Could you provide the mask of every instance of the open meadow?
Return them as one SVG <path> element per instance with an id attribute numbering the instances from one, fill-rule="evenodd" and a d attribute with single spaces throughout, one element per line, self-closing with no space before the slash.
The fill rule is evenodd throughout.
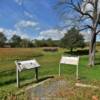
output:
<path id="1" fill-rule="evenodd" d="M 55 52 L 47 52 L 43 51 L 43 48 L 0 48 L 0 100 L 10 93 L 16 93 L 16 92 L 21 89 L 17 89 L 16 84 L 16 71 L 15 60 L 25 60 L 34 59 L 34 58 L 38 61 L 41 66 L 39 69 L 39 78 L 41 79 L 48 76 L 53 76 L 58 77 L 58 69 L 59 63 L 61 56 L 65 54 L 68 55 L 68 51 L 65 49 L 59 48 L 59 50 Z M 87 49 L 81 50 L 77 51 L 79 52 L 74 52 L 75 55 L 79 55 L 80 56 L 79 69 L 79 73 L 80 81 L 84 83 L 89 84 L 95 85 L 100 87 L 100 47 L 97 47 L 96 58 L 96 63 L 94 67 L 90 68 L 88 66 L 88 54 Z M 91 96 L 94 95 L 98 96 L 100 99 L 100 90 L 89 89 L 79 88 L 75 88 L 74 83 L 75 85 L 75 72 L 76 68 L 75 66 L 67 65 L 62 65 L 61 68 L 61 73 L 62 73 L 61 77 L 65 78 L 65 80 L 70 82 L 71 84 L 72 82 L 73 90 L 72 87 L 70 91 L 72 91 L 75 93 L 70 93 L 62 96 L 62 97 L 68 95 L 66 96 L 70 99 L 68 100 L 73 100 L 74 97 L 74 100 L 91 100 Z M 22 89 L 30 84 L 35 84 L 36 82 L 35 83 L 34 69 L 32 70 L 23 71 L 20 75 L 21 83 Z M 7 99 L 2 99 L 5 100 Z M 71 98 L 70 96 L 71 94 Z"/>

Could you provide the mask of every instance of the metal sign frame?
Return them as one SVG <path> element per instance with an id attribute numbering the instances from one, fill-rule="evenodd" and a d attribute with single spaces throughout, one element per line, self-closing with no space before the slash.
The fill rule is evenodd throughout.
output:
<path id="1" fill-rule="evenodd" d="M 23 61 L 15 61 L 16 67 L 16 79 L 18 89 L 20 86 L 20 77 L 19 76 L 21 71 L 26 70 L 28 69 L 26 68 L 25 68 L 21 70 L 19 70 L 19 68 L 21 64 L 21 62 L 25 62 Z M 38 67 L 40 67 L 40 66 L 36 60 L 34 59 L 32 60 L 36 62 L 37 63 L 33 65 L 37 65 L 36 64 L 38 65 L 33 67 L 34 68 L 30 68 L 27 70 L 31 69 L 35 69 L 35 77 L 38 82 Z M 28 61 L 33 61 L 31 60 L 26 60 Z M 30 62 L 30 63 L 31 63 L 32 62 Z"/>
<path id="2" fill-rule="evenodd" d="M 65 56 L 62 56 L 59 64 L 59 76 L 61 76 L 61 64 L 75 65 L 76 65 L 76 80 L 79 79 L 79 72 L 78 68 L 79 64 L 79 56 L 75 57 L 70 56 L 72 57 Z M 77 61 L 75 64 L 73 62 L 73 64 L 69 62 L 70 63 L 61 63 L 62 57 L 66 57 L 70 59 L 71 61 L 71 58 L 74 58 L 78 60 Z M 74 60 L 75 59 L 73 59 L 73 60 Z"/>

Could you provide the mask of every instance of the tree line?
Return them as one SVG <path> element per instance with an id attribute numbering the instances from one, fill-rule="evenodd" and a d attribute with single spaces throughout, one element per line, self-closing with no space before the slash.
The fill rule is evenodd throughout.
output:
<path id="1" fill-rule="evenodd" d="M 25 38 L 23 39 L 19 36 L 18 35 L 14 35 L 8 40 L 6 36 L 5 37 L 4 33 L 0 32 L 0 47 L 3 47 L 1 48 L 6 47 L 18 48 L 22 47 L 23 48 L 39 47 L 56 47 L 60 46 L 59 43 L 60 45 L 60 41 L 58 40 L 53 40 L 50 38 L 45 40 L 45 39 L 40 40 L 34 39 L 36 40 L 30 40 Z"/>
<path id="2" fill-rule="evenodd" d="M 8 40 L 6 36 L 5 36 L 3 32 L 0 32 L 0 47 L 6 47 L 10 46 L 11 47 L 32 47 L 33 46 L 31 41 L 27 39 L 23 39 L 19 36 L 18 35 L 14 35 Z"/>
<path id="3" fill-rule="evenodd" d="M 79 30 L 74 27 L 73 27 L 65 33 L 64 37 L 59 40 L 53 40 L 49 38 L 50 39 L 44 40 L 46 39 L 39 40 L 35 40 L 23 39 L 19 36 L 18 35 L 14 35 L 9 39 L 11 40 L 7 40 L 6 36 L 1 32 L 0 33 L 0 47 L 5 47 L 6 45 L 10 45 L 12 47 L 17 47 L 15 48 L 20 47 L 26 48 L 31 47 L 63 47 L 68 49 L 72 52 L 74 48 L 80 48 L 78 47 L 83 48 L 85 46 L 84 39 L 83 35 L 80 34 Z"/>

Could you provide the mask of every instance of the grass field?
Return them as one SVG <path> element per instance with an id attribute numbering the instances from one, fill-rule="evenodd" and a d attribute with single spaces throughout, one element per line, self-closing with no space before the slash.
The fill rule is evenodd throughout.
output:
<path id="1" fill-rule="evenodd" d="M 42 78 L 51 75 L 57 76 L 58 74 L 58 69 L 59 61 L 61 57 L 62 53 L 63 55 L 65 51 L 66 53 L 66 49 L 62 49 L 60 48 L 58 52 L 45 52 L 41 49 L 43 48 L 36 48 L 32 49 L 28 48 L 0 48 L 0 100 L 6 95 L 8 95 L 8 93 L 13 92 L 13 93 L 19 90 L 16 87 L 16 69 L 14 61 L 17 60 L 24 60 L 36 58 L 36 60 L 40 63 L 41 67 L 39 71 L 39 78 Z M 80 54 L 79 72 L 80 80 L 81 81 L 84 83 L 89 83 L 95 85 L 100 86 L 100 51 L 100 47 L 97 48 L 96 57 L 96 65 L 92 68 L 88 68 L 88 55 L 84 53 L 84 52 Z M 70 65 L 62 65 L 61 72 L 62 72 L 62 76 L 66 78 L 66 80 L 72 81 L 75 82 L 75 67 Z M 21 85 L 24 87 L 26 83 L 31 83 L 34 79 L 35 81 L 34 74 L 34 70 L 26 70 L 28 71 L 23 71 L 20 76 L 21 81 Z M 94 89 L 93 92 L 94 94 Z M 80 95 L 83 96 L 85 95 Z M 77 52 L 76 54 L 78 54 Z M 83 91 L 85 91 L 84 89 Z"/>

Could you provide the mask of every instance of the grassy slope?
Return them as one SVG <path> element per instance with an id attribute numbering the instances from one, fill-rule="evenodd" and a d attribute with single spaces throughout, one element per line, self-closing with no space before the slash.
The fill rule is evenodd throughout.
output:
<path id="1" fill-rule="evenodd" d="M 15 59 L 22 59 L 20 60 L 36 58 L 40 64 L 41 66 L 40 70 L 39 71 L 39 76 L 42 77 L 49 75 L 57 75 L 58 73 L 58 69 L 59 61 L 61 56 L 65 50 L 61 49 L 60 48 L 59 52 L 52 53 L 48 52 L 43 52 L 41 48 L 35 49 L 28 49 L 24 48 L 26 49 L 0 49 L 0 91 L 2 96 L 5 95 L 5 91 L 9 92 L 10 91 L 15 91 L 17 90 L 16 85 L 16 80 L 15 65 L 14 63 Z M 96 59 L 97 65 L 94 66 L 96 67 L 91 68 L 87 68 L 87 67 L 88 60 L 87 55 L 80 56 L 82 57 L 80 59 L 79 72 L 81 80 L 82 81 L 86 83 L 98 84 L 99 86 L 100 74 L 100 60 L 99 62 L 100 56 L 100 52 L 95 53 L 97 54 Z M 73 66 L 66 65 L 62 65 L 62 69 L 61 70 L 63 74 L 62 75 L 68 79 L 70 80 L 74 80 L 75 78 L 75 67 Z M 28 80 L 28 82 L 32 80 L 33 77 L 34 79 L 34 70 L 30 70 L 22 72 L 20 76 L 21 76 L 21 83 L 25 84 L 26 81 L 24 80 Z M 34 56 L 38 56 L 39 57 L 34 57 Z M 42 55 L 44 56 L 41 56 Z"/>

